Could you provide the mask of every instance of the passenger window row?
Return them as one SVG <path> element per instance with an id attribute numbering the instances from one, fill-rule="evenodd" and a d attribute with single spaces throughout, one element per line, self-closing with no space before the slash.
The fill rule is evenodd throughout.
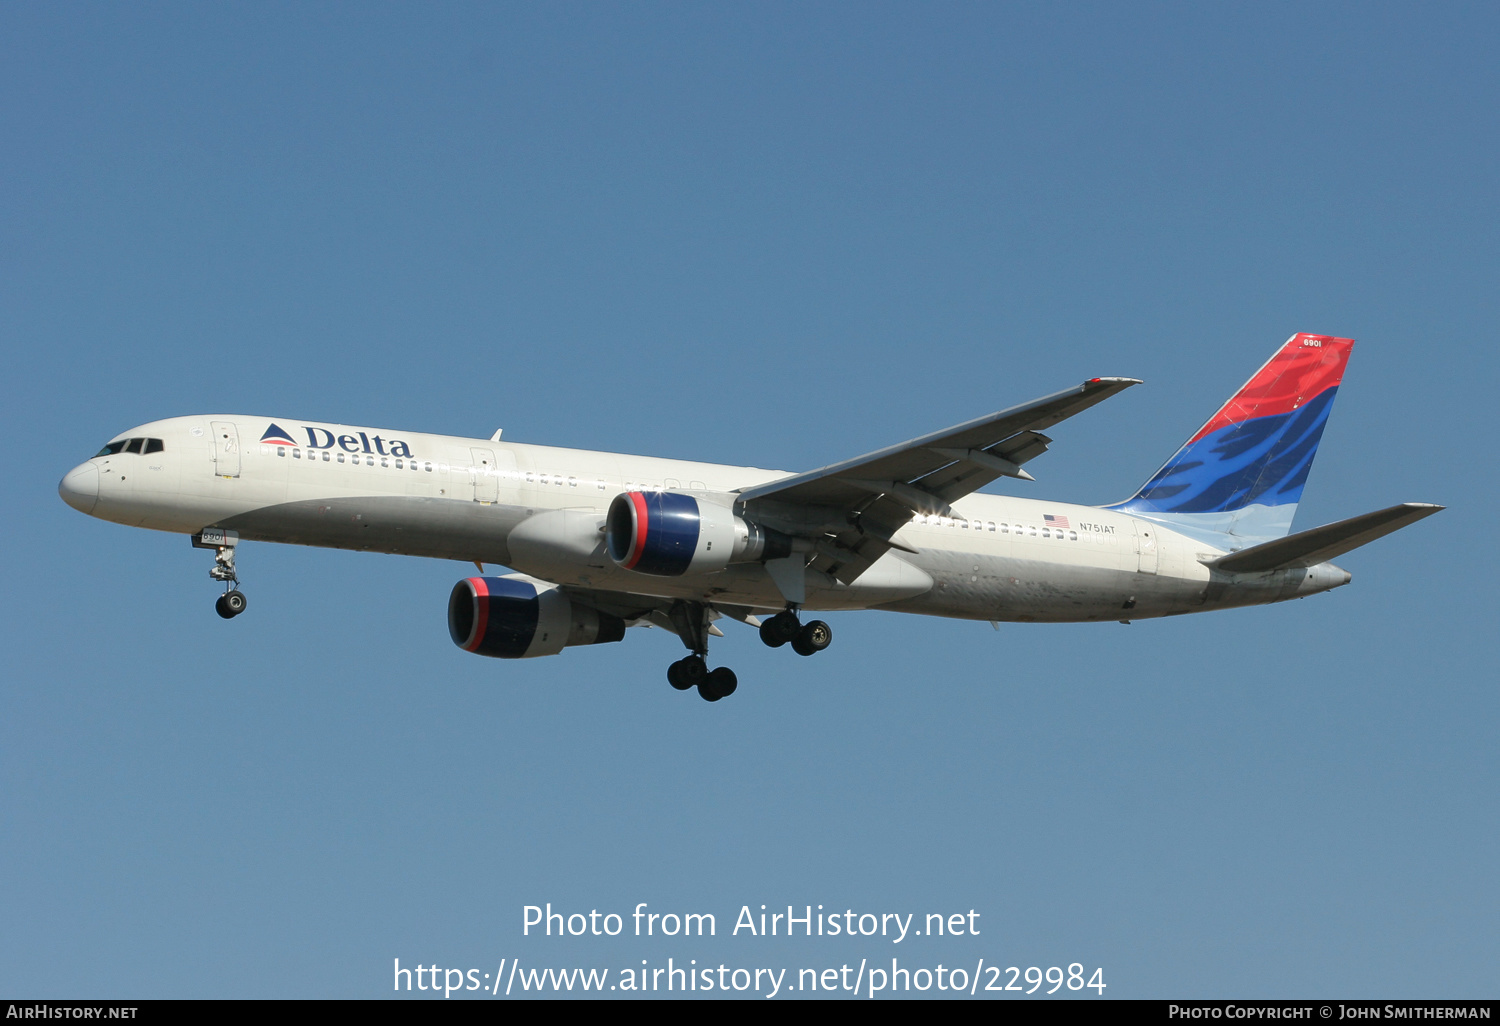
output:
<path id="1" fill-rule="evenodd" d="M 384 468 L 407 469 L 418 471 L 432 472 L 435 465 L 431 462 L 399 457 L 380 456 L 378 465 Z M 311 462 L 316 461 L 321 457 L 322 462 L 335 462 L 340 464 L 361 465 L 361 454 L 347 455 L 343 452 L 333 452 L 329 450 L 310 450 L 306 451 L 306 459 Z M 286 458 L 289 447 L 284 446 L 262 446 L 263 451 L 274 449 L 278 457 Z M 377 456 L 364 454 L 363 460 L 365 466 L 376 467 Z M 291 458 L 303 459 L 303 451 L 297 447 L 290 447 Z"/>
<path id="2" fill-rule="evenodd" d="M 101 451 L 96 454 L 96 458 L 124 453 L 137 454 L 151 454 L 165 451 L 163 439 L 151 438 L 132 438 L 108 443 Z"/>
<path id="3" fill-rule="evenodd" d="M 953 527 L 1006 534 L 1011 533 L 1021 536 L 1052 538 L 1063 540 L 1078 541 L 1079 537 L 1076 531 L 1053 527 L 1038 528 L 1033 525 L 1010 524 L 1003 522 L 968 520 L 964 518 L 952 518 L 933 515 L 917 515 L 916 522 L 934 526 Z"/>

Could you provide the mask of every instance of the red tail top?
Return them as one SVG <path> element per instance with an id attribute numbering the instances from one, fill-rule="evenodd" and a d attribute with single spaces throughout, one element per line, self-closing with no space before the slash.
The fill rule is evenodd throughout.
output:
<path id="1" fill-rule="evenodd" d="M 1223 427 L 1260 417 L 1289 413 L 1330 388 L 1339 385 L 1355 340 L 1300 333 L 1295 335 L 1189 440 L 1190 444 Z"/>

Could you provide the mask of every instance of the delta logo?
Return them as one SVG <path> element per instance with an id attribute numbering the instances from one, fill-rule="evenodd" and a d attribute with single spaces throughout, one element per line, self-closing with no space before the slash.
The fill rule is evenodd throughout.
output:
<path id="1" fill-rule="evenodd" d="M 353 434 L 335 435 L 328 429 L 303 425 L 301 430 L 305 432 L 307 439 L 304 447 L 310 450 L 320 450 L 338 448 L 348 453 L 362 453 L 387 456 L 411 457 L 412 453 L 407 442 L 400 440 L 387 440 L 378 435 L 370 436 L 362 431 Z M 260 439 L 263 444 L 294 446 L 302 445 L 292 435 L 275 423 L 271 423 Z"/>

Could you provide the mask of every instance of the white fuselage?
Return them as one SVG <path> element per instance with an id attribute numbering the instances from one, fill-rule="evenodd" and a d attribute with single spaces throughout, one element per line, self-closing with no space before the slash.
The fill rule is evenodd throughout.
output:
<path id="1" fill-rule="evenodd" d="M 624 490 L 678 490 L 732 507 L 736 491 L 788 476 L 779 471 L 456 437 L 285 420 L 280 442 L 260 441 L 271 430 L 263 417 L 217 415 L 168 419 L 144 425 L 118 436 L 161 439 L 161 452 L 99 455 L 69 474 L 62 491 L 69 503 L 91 515 L 118 523 L 190 535 L 210 526 L 235 530 L 241 539 L 365 550 L 504 565 L 541 579 L 578 588 L 705 601 L 775 612 L 785 602 L 761 563 L 741 563 L 713 573 L 661 578 L 621 569 L 604 554 L 602 527 L 610 502 Z M 1093 507 L 974 493 L 952 504 L 956 517 L 917 516 L 895 535 L 898 547 L 848 585 L 809 569 L 805 607 L 812 609 L 880 608 L 978 620 L 1059 622 L 1136 619 L 1274 601 L 1326 590 L 1347 582 L 1348 574 L 1330 566 L 1228 575 L 1203 565 L 1223 551 L 1144 519 Z"/>

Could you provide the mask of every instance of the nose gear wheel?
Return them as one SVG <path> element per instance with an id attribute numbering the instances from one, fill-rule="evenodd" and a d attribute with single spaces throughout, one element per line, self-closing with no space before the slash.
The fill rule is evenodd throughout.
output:
<path id="1" fill-rule="evenodd" d="M 211 548 L 215 551 L 214 566 L 208 571 L 211 579 L 224 583 L 225 591 L 215 601 L 215 610 L 223 619 L 231 619 L 245 611 L 248 604 L 246 596 L 238 588 L 238 580 L 235 560 L 236 538 L 235 532 L 218 529 L 207 529 L 191 537 L 194 548 Z"/>

